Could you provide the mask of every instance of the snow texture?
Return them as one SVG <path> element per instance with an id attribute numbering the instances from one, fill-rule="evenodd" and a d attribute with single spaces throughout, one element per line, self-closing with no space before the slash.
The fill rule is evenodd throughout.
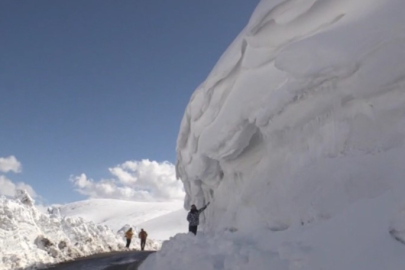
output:
<path id="1" fill-rule="evenodd" d="M 92 222 L 87 222 L 82 218 L 74 218 L 70 217 L 62 218 L 58 208 L 49 208 L 49 214 L 42 213 L 34 206 L 34 201 L 26 191 L 18 190 L 15 199 L 11 199 L 4 197 L 0 197 L 0 270 L 38 268 L 43 267 L 48 264 L 53 264 L 64 261 L 97 253 L 115 251 L 123 249 L 125 242 L 123 238 L 109 229 L 107 225 L 98 225 Z M 159 244 L 153 241 L 147 243 L 146 249 L 156 249 L 160 247 Z M 139 247 L 139 240 L 135 239 L 132 247 Z"/>
<path id="2" fill-rule="evenodd" d="M 404 269 L 405 233 L 405 168 L 403 164 L 405 157 L 405 1 L 399 0 L 262 0 L 245 28 L 222 56 L 208 77 L 193 94 L 185 112 L 178 137 L 176 174 L 184 183 L 186 193 L 185 206 L 189 210 L 191 203 L 201 207 L 208 202 L 212 202 L 201 218 L 207 234 L 197 236 L 181 235 L 163 245 L 162 251 L 150 257 L 141 269 L 192 269 L 222 269 L 312 269 L 368 269 Z"/>

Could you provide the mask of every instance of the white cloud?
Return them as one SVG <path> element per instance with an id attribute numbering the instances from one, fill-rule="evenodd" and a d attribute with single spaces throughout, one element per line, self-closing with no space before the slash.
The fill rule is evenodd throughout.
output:
<path id="1" fill-rule="evenodd" d="M 142 201 L 155 201 L 182 200 L 184 197 L 184 191 L 182 183 L 175 178 L 175 166 L 168 162 L 160 162 L 145 160 L 140 161 L 128 161 L 115 167 L 108 169 L 114 178 L 108 179 L 101 179 L 99 182 L 89 178 L 84 174 L 77 176 L 72 176 L 71 180 L 74 184 L 78 192 L 91 198 L 109 198 Z"/>
<path id="2" fill-rule="evenodd" d="M 74 178 L 74 182 L 77 187 L 82 189 L 88 187 L 92 186 L 93 182 L 92 180 L 88 180 L 86 175 L 85 174 L 81 174 L 81 175 Z"/>
<path id="3" fill-rule="evenodd" d="M 38 196 L 37 195 L 33 188 L 29 185 L 26 184 L 22 182 L 15 184 L 10 180 L 4 176 L 0 174 L 0 195 L 6 195 L 4 196 L 14 197 L 17 189 L 23 189 L 27 191 L 30 196 L 34 198 Z"/>
<path id="4" fill-rule="evenodd" d="M 10 197 L 15 197 L 17 189 L 21 189 L 26 190 L 31 197 L 35 198 L 37 195 L 33 188 L 29 185 L 25 183 L 21 182 L 16 184 L 9 179 L 3 175 L 0 175 L 0 195 L 4 195 Z M 20 173 L 22 169 L 21 163 L 13 156 L 5 157 L 0 157 L 0 172 L 6 173 L 11 171 L 16 173 Z"/>
<path id="5" fill-rule="evenodd" d="M 3 195 L 10 196 L 14 196 L 15 194 L 15 187 L 14 183 L 13 183 L 8 179 L 4 176 L 0 175 L 0 193 Z"/>
<path id="6" fill-rule="evenodd" d="M 22 167 L 20 162 L 13 156 L 8 156 L 10 157 L 4 158 L 0 157 L 0 171 L 3 172 L 8 173 L 6 172 L 12 171 L 16 173 L 22 172 L 21 171 Z"/>

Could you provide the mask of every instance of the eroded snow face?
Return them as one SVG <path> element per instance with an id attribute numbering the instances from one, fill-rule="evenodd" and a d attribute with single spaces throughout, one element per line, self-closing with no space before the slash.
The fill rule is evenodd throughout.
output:
<path id="1" fill-rule="evenodd" d="M 213 202 L 205 213 L 206 225 L 211 229 L 251 230 L 257 228 L 264 228 L 274 231 L 283 230 L 294 224 L 305 224 L 320 220 L 326 220 L 361 199 L 374 198 L 392 189 L 398 201 L 403 198 L 405 169 L 403 162 L 405 155 L 405 38 L 405 3 L 399 0 L 377 1 L 320 0 L 286 1 L 262 0 L 247 26 L 223 55 L 207 79 L 194 93 L 187 108 L 182 122 L 177 145 L 177 176 L 183 181 L 187 195 L 185 203 L 187 209 L 193 202 L 200 207 L 208 201 Z"/>

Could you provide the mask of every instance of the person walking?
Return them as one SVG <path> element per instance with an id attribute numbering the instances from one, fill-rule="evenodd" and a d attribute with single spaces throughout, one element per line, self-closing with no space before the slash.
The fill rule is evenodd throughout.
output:
<path id="1" fill-rule="evenodd" d="M 199 223 L 199 216 L 207 207 L 210 203 L 208 202 L 204 207 L 198 210 L 194 204 L 191 207 L 191 209 L 187 216 L 187 220 L 189 223 L 189 232 L 192 232 L 195 236 L 197 233 L 197 231 Z"/>
<path id="2" fill-rule="evenodd" d="M 141 249 L 143 252 L 146 242 L 147 236 L 148 236 L 147 232 L 142 229 L 141 230 L 138 235 L 141 241 Z"/>
<path id="3" fill-rule="evenodd" d="M 125 234 L 126 239 L 127 241 L 126 248 L 130 248 L 128 247 L 130 246 L 133 235 L 133 232 L 131 227 Z"/>

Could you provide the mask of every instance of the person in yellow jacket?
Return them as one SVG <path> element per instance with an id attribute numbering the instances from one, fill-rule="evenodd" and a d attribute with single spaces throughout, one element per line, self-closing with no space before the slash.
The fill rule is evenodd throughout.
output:
<path id="1" fill-rule="evenodd" d="M 125 234 L 126 239 L 127 241 L 126 248 L 129 248 L 132 238 L 134 233 L 133 232 L 131 227 Z"/>
<path id="2" fill-rule="evenodd" d="M 141 241 L 141 249 L 143 252 L 146 242 L 147 236 L 148 236 L 147 232 L 142 229 L 141 230 L 138 235 Z"/>

